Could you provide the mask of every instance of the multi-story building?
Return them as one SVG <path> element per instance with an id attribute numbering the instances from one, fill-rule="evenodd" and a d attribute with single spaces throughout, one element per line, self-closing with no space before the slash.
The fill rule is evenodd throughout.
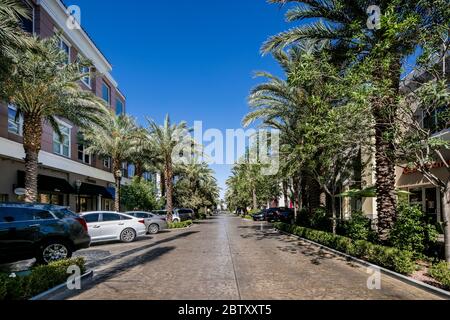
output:
<path id="1" fill-rule="evenodd" d="M 414 168 L 406 168 L 398 166 L 396 169 L 396 186 L 398 190 L 408 191 L 402 196 L 412 205 L 417 205 L 421 207 L 424 213 L 437 223 L 441 221 L 442 196 L 440 190 L 427 179 L 424 175 Z M 440 109 L 427 110 L 419 105 L 419 103 L 412 103 L 410 107 L 414 114 L 415 120 L 423 128 L 432 133 L 433 136 L 450 142 L 450 124 L 447 118 L 439 116 L 448 111 L 449 106 L 444 106 Z M 410 74 L 403 82 L 401 89 L 402 93 L 406 95 L 411 94 L 418 89 L 421 82 L 431 78 L 425 73 L 419 74 L 416 72 Z M 450 150 L 442 150 L 443 159 L 433 164 L 431 170 L 433 174 L 444 181 L 450 179 L 449 172 L 445 164 L 450 165 Z M 373 218 L 377 217 L 376 198 L 364 198 L 362 208 L 364 213 Z M 366 186 L 375 186 L 375 175 L 374 171 L 375 165 L 374 157 L 372 157 L 372 163 L 367 167 L 363 176 L 363 184 Z M 449 70 L 447 68 L 447 76 Z"/>
<path id="2" fill-rule="evenodd" d="M 110 159 L 105 159 L 85 153 L 85 146 L 79 141 L 78 128 L 65 119 L 60 119 L 61 130 L 65 139 L 61 142 L 50 126 L 45 125 L 42 140 L 42 150 L 39 156 L 39 169 L 38 184 L 39 202 L 69 206 L 74 210 L 80 211 L 97 210 L 108 210 L 113 208 L 114 188 L 114 182 Z M 111 75 L 112 67 L 108 61 L 89 36 L 82 28 L 76 29 L 69 28 L 67 22 L 70 15 L 61 0 L 23 0 L 30 9 L 32 19 L 23 21 L 22 25 L 25 30 L 44 38 L 54 35 L 57 31 L 61 33 L 60 42 L 61 49 L 67 53 L 68 61 L 74 61 L 80 56 L 92 61 L 93 69 L 89 71 L 91 75 L 83 79 L 79 84 L 83 89 L 91 91 L 105 100 L 106 104 L 118 114 L 125 113 L 126 99 L 118 88 L 118 84 Z M 24 185 L 24 152 L 22 144 L 22 119 L 16 120 L 16 108 L 12 105 L 0 104 L 0 201 L 20 201 Z M 133 169 L 124 164 L 124 175 L 126 178 Z"/>

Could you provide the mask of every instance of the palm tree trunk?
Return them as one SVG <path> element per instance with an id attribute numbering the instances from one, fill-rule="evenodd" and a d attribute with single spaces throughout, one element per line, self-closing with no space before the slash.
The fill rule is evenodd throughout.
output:
<path id="1" fill-rule="evenodd" d="M 390 89 L 387 93 L 382 91 L 381 96 L 375 96 L 372 101 L 372 110 L 375 123 L 375 152 L 376 168 L 375 172 L 376 178 L 377 200 L 378 229 L 380 240 L 384 241 L 388 240 L 390 231 L 394 225 L 397 213 L 397 200 L 395 190 L 396 179 L 395 174 L 395 166 L 393 156 L 394 147 L 391 135 L 397 113 L 397 97 L 399 93 L 400 87 L 401 59 L 392 56 L 388 64 L 381 65 L 376 68 L 374 76 L 376 82 L 382 87 L 381 83 L 387 79 L 391 80 Z M 379 61 L 387 61 L 385 56 Z"/>
<path id="2" fill-rule="evenodd" d="M 392 150 L 392 143 L 386 142 L 383 136 L 385 131 L 382 126 L 378 126 L 376 136 L 376 176 L 378 227 L 380 239 L 383 241 L 388 241 L 389 233 L 393 226 L 395 221 L 397 205 L 395 190 L 395 168 L 394 163 L 390 160 L 386 154 L 390 150 Z"/>
<path id="3" fill-rule="evenodd" d="M 122 176 L 121 169 L 121 162 L 115 159 L 113 161 L 113 171 L 115 182 L 115 194 L 114 209 L 116 212 L 120 212 L 120 204 L 121 180 Z"/>
<path id="4" fill-rule="evenodd" d="M 143 170 L 143 166 L 141 162 L 137 162 L 135 166 L 136 166 L 136 177 L 137 177 L 140 182 L 142 178 L 144 173 Z"/>
<path id="5" fill-rule="evenodd" d="M 173 170 L 171 161 L 167 159 L 166 162 L 164 172 L 165 179 L 166 197 L 167 222 L 172 222 L 173 220 Z"/>
<path id="6" fill-rule="evenodd" d="M 41 148 L 42 128 L 42 121 L 40 117 L 26 114 L 24 116 L 23 138 L 24 142 L 23 145 L 26 157 L 25 158 L 25 187 L 26 191 L 25 198 L 25 202 L 32 203 L 37 201 L 38 193 L 38 159 Z"/>
<path id="7" fill-rule="evenodd" d="M 253 208 L 255 211 L 258 210 L 258 206 L 257 197 L 256 190 L 254 187 L 252 191 L 253 204 Z"/>
<path id="8" fill-rule="evenodd" d="M 163 171 L 161 171 L 160 174 L 160 183 L 161 197 L 165 197 L 165 175 Z"/>
<path id="9" fill-rule="evenodd" d="M 288 202 L 288 182 L 285 180 L 283 180 L 282 185 L 284 200 L 285 207 L 289 207 Z"/>
<path id="10" fill-rule="evenodd" d="M 447 183 L 446 188 L 442 188 L 441 192 L 442 196 L 442 220 L 444 232 L 445 252 L 445 258 L 448 263 L 450 263 L 450 180 L 448 180 Z"/>

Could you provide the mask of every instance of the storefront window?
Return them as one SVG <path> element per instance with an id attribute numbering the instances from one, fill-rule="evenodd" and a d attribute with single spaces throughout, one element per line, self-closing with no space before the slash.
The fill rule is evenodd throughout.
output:
<path id="1" fill-rule="evenodd" d="M 416 205 L 422 208 L 423 204 L 423 196 L 422 189 L 411 189 L 409 190 L 410 194 L 410 204 L 412 205 Z"/>
<path id="2" fill-rule="evenodd" d="M 64 206 L 65 205 L 64 200 L 64 195 L 51 194 L 47 194 L 43 193 L 41 194 L 39 194 L 39 202 L 43 204 L 47 204 Z"/>
<path id="3" fill-rule="evenodd" d="M 437 192 L 436 188 L 428 188 L 425 190 L 426 200 L 426 213 L 429 214 L 435 214 L 439 213 L 436 211 L 438 210 L 437 205 Z"/>

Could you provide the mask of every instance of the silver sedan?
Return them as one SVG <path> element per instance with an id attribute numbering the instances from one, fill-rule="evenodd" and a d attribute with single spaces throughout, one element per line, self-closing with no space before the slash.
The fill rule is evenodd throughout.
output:
<path id="1" fill-rule="evenodd" d="M 127 215 L 130 215 L 140 219 L 144 219 L 145 223 L 145 225 L 149 234 L 156 234 L 163 230 L 167 229 L 168 225 L 165 217 L 162 217 L 152 213 L 139 211 L 133 211 L 131 212 L 126 212 Z"/>

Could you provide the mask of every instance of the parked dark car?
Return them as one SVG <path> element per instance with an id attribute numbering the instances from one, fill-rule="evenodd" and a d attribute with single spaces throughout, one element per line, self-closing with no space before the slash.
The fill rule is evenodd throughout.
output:
<path id="1" fill-rule="evenodd" d="M 81 249 L 88 248 L 91 242 L 86 222 L 83 218 L 77 215 L 64 207 L 41 204 L 27 204 L 5 203 L 0 205 L 0 263 L 8 263 L 35 258 L 40 263 L 48 264 L 47 263 L 71 257 L 73 252 Z"/>
<path id="2" fill-rule="evenodd" d="M 277 213 L 277 221 L 285 223 L 291 224 L 295 223 L 295 215 L 294 210 L 286 208 L 279 208 L 278 212 Z"/>
<path id="3" fill-rule="evenodd" d="M 265 209 L 263 210 L 262 211 L 257 213 L 252 216 L 254 221 L 264 221 L 266 220 L 267 212 L 269 210 Z"/>
<path id="4" fill-rule="evenodd" d="M 278 221 L 278 216 L 280 208 L 268 208 L 266 214 L 266 221 L 270 222 L 274 222 Z"/>

